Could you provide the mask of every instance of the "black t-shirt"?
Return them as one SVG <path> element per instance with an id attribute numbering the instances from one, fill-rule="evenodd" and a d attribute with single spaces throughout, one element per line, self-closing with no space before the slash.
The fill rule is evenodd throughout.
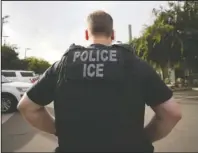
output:
<path id="1" fill-rule="evenodd" d="M 109 92 L 107 88 L 102 89 L 104 90 L 95 89 L 92 85 L 91 89 L 96 90 L 104 95 L 104 100 L 107 105 L 103 107 L 97 104 L 98 110 L 94 104 L 83 101 L 80 103 L 75 102 L 75 105 L 66 100 L 62 100 L 62 102 L 67 103 L 67 107 L 76 107 L 78 110 L 78 112 L 93 112 L 93 119 L 85 114 L 82 113 L 81 117 L 88 118 L 83 120 L 83 125 L 75 123 L 78 126 L 73 127 L 72 117 L 65 120 L 62 118 L 66 118 L 70 115 L 75 116 L 75 121 L 77 121 L 74 111 L 69 113 L 65 112 L 63 117 L 63 109 L 61 113 L 57 109 L 61 108 L 55 107 L 55 111 L 60 113 L 55 117 L 60 117 L 56 119 L 60 124 L 57 126 L 66 126 L 58 129 L 66 129 L 69 131 L 68 135 L 74 138 L 73 139 L 77 138 L 77 134 L 81 135 L 78 142 L 85 145 L 89 143 L 93 146 L 95 145 L 94 142 L 101 143 L 101 147 L 97 145 L 95 150 L 102 151 L 102 147 L 103 143 L 110 143 L 110 137 L 112 137 L 112 144 L 109 144 L 109 146 L 113 145 L 117 150 L 120 149 L 119 151 L 128 151 L 120 147 L 116 148 L 116 147 L 116 143 L 118 147 L 121 143 L 125 143 L 124 148 L 130 147 L 128 145 L 135 144 L 133 145 L 142 144 L 133 150 L 138 151 L 142 151 L 141 149 L 144 148 L 143 151 L 149 151 L 153 150 L 151 144 L 147 141 L 143 131 L 144 121 L 144 114 L 145 104 L 151 106 L 156 106 L 166 101 L 172 97 L 172 92 L 165 84 L 160 78 L 153 68 L 148 64 L 144 61 L 136 57 L 137 58 L 133 58 L 133 68 L 129 67 L 128 71 L 130 71 L 128 80 L 123 89 L 118 92 L 125 91 L 123 100 L 119 102 L 124 104 L 118 104 L 119 100 L 116 102 L 117 108 L 112 107 L 112 110 L 110 105 L 115 105 L 116 99 L 111 98 L 110 90 Z M 58 66 L 59 62 L 56 62 L 45 72 L 40 80 L 36 83 L 33 86 L 27 93 L 28 97 L 33 101 L 41 106 L 45 106 L 49 104 L 53 101 L 55 105 L 61 102 L 57 100 L 57 95 L 55 91 L 57 87 Z M 82 87 L 82 91 L 83 95 L 87 95 L 92 97 L 93 101 L 100 103 L 102 100 L 101 96 L 97 94 L 94 95 L 94 91 L 90 90 L 88 94 Z M 71 93 L 65 97 L 64 95 L 60 98 L 70 98 L 70 101 L 76 94 L 76 99 L 83 100 L 79 98 L 84 96 L 80 95 L 77 95 L 80 90 L 79 88 L 77 89 L 72 89 L 71 92 L 76 90 L 76 93 Z M 119 113 L 114 111 L 114 119 L 112 116 L 108 118 L 108 114 L 106 111 L 105 107 L 113 111 L 119 108 Z M 97 124 L 97 119 L 99 124 L 106 124 L 106 126 L 98 125 L 98 129 L 94 127 L 94 131 L 92 125 L 88 122 L 93 121 Z M 106 119 L 104 115 L 104 117 L 100 119 L 97 115 L 98 113 L 102 113 L 106 115 Z M 92 47 L 98 48 L 102 47 L 99 45 L 92 45 Z M 138 143 L 130 143 L 126 141 L 135 141 Z M 119 98 L 119 92 L 115 97 Z M 92 134 L 92 136 L 88 136 L 88 132 Z M 69 140 L 65 143 L 69 143 L 73 140 Z M 100 134 L 93 134 L 97 131 Z M 65 123 L 66 121 L 68 121 L 69 125 Z M 88 104 L 92 106 L 84 106 Z M 79 144 L 79 152 L 81 146 Z M 77 108 L 76 105 L 81 105 Z M 76 132 L 72 131 L 74 128 Z M 100 138 L 104 140 L 99 141 Z M 66 91 L 70 93 L 70 90 Z M 83 128 L 83 132 L 79 132 L 82 130 Z M 141 135 L 135 135 L 141 133 Z M 77 142 L 74 139 L 73 142 Z M 129 150 L 135 147 L 131 147 Z M 85 140 L 90 139 L 91 141 Z M 94 98 L 95 95 L 97 99 Z M 131 133 L 130 131 L 135 131 Z M 121 131 L 118 130 L 125 130 Z M 113 136 L 118 135 L 120 136 Z"/>

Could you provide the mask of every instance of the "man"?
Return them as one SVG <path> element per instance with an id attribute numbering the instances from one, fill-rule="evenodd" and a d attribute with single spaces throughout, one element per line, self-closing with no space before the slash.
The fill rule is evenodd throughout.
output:
<path id="1" fill-rule="evenodd" d="M 88 27 L 86 34 L 86 39 L 91 41 L 92 44 L 87 48 L 80 46 L 72 45 L 59 62 L 55 63 L 47 70 L 43 76 L 22 98 L 18 106 L 19 111 L 30 124 L 36 128 L 48 133 L 57 135 L 59 146 L 58 152 L 74 152 L 72 151 L 82 152 L 153 152 L 153 148 L 152 143 L 161 139 L 168 135 L 181 118 L 181 111 L 179 105 L 173 100 L 171 91 L 148 64 L 135 56 L 131 49 L 121 44 L 115 45 L 111 45 L 114 36 L 113 27 L 113 20 L 110 15 L 102 11 L 97 11 L 90 14 L 87 19 Z M 155 115 L 148 125 L 144 129 L 144 118 L 145 104 L 149 105 L 155 113 Z M 55 119 L 46 111 L 45 106 L 51 103 L 54 100 Z"/>

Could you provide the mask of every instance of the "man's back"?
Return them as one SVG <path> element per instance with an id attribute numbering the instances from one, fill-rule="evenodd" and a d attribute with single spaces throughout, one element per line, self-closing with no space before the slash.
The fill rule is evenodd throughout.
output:
<path id="1" fill-rule="evenodd" d="M 141 73 L 139 73 L 139 68 L 135 65 L 141 62 L 129 51 L 119 47 L 116 51 L 119 57 L 114 65 L 111 61 L 104 62 L 103 60 L 90 62 L 89 58 L 87 63 L 80 61 L 70 61 L 67 68 L 68 70 L 66 75 L 71 76 L 62 86 L 57 93 L 55 103 L 55 111 L 57 122 L 57 133 L 58 133 L 60 149 L 70 151 L 129 151 L 142 149 L 143 144 L 149 150 L 148 146 L 150 145 L 147 141 L 143 130 L 144 122 L 144 111 L 145 103 L 143 98 L 141 85 L 143 77 Z M 92 77 L 83 77 L 83 72 L 81 76 L 77 74 L 84 64 L 95 64 L 100 62 L 104 65 L 103 76 L 102 78 Z M 97 45 L 88 51 L 98 51 L 99 56 L 105 50 L 109 52 L 116 48 L 112 47 L 106 47 L 103 45 Z M 77 50 L 68 55 L 67 59 L 74 59 Z M 87 51 L 85 48 L 82 52 Z"/>

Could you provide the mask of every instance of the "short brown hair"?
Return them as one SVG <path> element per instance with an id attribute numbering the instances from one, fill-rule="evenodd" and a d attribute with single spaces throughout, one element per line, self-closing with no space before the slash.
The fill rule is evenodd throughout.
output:
<path id="1" fill-rule="evenodd" d="M 109 37 L 112 35 L 113 29 L 113 20 L 111 16 L 107 13 L 103 11 L 94 11 L 93 13 L 89 14 L 88 18 L 87 19 L 88 25 L 92 34 L 95 35 L 103 35 Z"/>

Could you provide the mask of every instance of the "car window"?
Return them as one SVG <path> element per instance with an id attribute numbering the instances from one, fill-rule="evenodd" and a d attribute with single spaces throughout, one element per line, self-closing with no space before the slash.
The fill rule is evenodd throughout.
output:
<path id="1" fill-rule="evenodd" d="M 21 76 L 24 77 L 33 77 L 34 75 L 34 73 L 32 72 L 20 72 Z"/>
<path id="2" fill-rule="evenodd" d="M 3 83 L 7 82 L 10 82 L 10 80 L 8 80 L 5 76 L 1 75 L 1 82 L 5 82 Z"/>
<path id="3" fill-rule="evenodd" d="M 16 73 L 14 72 L 2 72 L 2 75 L 6 77 L 16 77 Z"/>

